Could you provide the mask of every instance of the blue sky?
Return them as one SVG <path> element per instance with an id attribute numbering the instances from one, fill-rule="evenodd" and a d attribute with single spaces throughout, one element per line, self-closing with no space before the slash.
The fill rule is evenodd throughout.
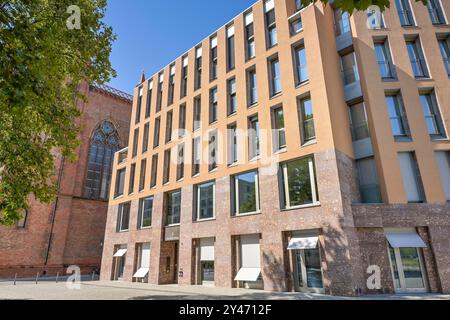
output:
<path id="1" fill-rule="evenodd" d="M 252 5 L 256 0 L 125 0 L 108 0 L 108 5 L 105 22 L 112 26 L 118 38 L 114 44 L 111 56 L 111 62 L 118 75 L 108 84 L 118 89 L 130 93 L 138 82 L 142 71 L 144 71 L 147 77 L 157 72 L 176 58 L 182 54 L 244 10 Z"/>

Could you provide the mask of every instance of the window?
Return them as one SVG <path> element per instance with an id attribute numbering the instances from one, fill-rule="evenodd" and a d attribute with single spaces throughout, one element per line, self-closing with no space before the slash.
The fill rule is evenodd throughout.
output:
<path id="1" fill-rule="evenodd" d="M 194 176 L 200 173 L 200 165 L 201 157 L 200 159 L 201 153 L 201 141 L 200 137 L 197 137 L 193 139 L 193 145 L 192 150 L 193 148 L 192 157 L 193 158 L 192 161 L 193 164 L 192 169 L 192 175 Z"/>
<path id="2" fill-rule="evenodd" d="M 177 173 L 176 177 L 177 181 L 183 179 L 184 177 L 184 156 L 185 158 L 184 151 L 184 144 L 180 144 L 178 147 L 177 167 Z"/>
<path id="3" fill-rule="evenodd" d="M 316 138 L 314 122 L 314 118 L 311 97 L 306 97 L 301 99 L 300 98 L 299 107 L 299 113 L 301 124 L 301 131 L 303 139 L 303 144 Z"/>
<path id="4" fill-rule="evenodd" d="M 344 83 L 344 85 L 348 85 L 353 83 L 359 81 L 359 74 L 354 51 L 349 53 L 342 56 L 341 57 L 341 70 Z"/>
<path id="5" fill-rule="evenodd" d="M 272 119 L 274 131 L 274 151 L 278 151 L 286 147 L 286 140 L 285 129 L 284 118 L 283 107 L 280 106 L 272 110 Z"/>
<path id="6" fill-rule="evenodd" d="M 177 190 L 179 191 L 168 192 L 166 195 L 166 218 L 167 216 L 166 225 L 168 226 L 180 224 L 181 199 L 181 191 Z"/>
<path id="7" fill-rule="evenodd" d="M 126 169 L 124 168 L 125 169 L 118 170 L 116 176 L 115 196 L 116 198 L 122 196 L 124 192 L 125 177 Z"/>
<path id="8" fill-rule="evenodd" d="M 187 95 L 188 79 L 188 57 L 186 56 L 182 58 L 183 67 L 182 68 L 181 88 L 180 90 L 181 96 L 181 98 L 183 98 Z"/>
<path id="9" fill-rule="evenodd" d="M 169 149 L 164 152 L 164 157 L 163 176 L 163 184 L 165 184 L 169 182 L 170 178 L 170 173 L 171 155 L 171 150 Z"/>
<path id="10" fill-rule="evenodd" d="M 431 20 L 434 25 L 437 25 L 446 24 L 446 20 L 443 11 L 442 6 L 440 0 L 427 0 L 427 6 L 430 16 Z"/>
<path id="11" fill-rule="evenodd" d="M 236 124 L 232 124 L 228 126 L 227 134 L 228 132 L 228 140 L 227 138 L 228 144 L 228 165 L 233 165 L 231 164 L 237 163 L 238 159 L 237 137 L 237 129 Z"/>
<path id="12" fill-rule="evenodd" d="M 130 168 L 130 174 L 129 185 L 128 194 L 132 194 L 134 191 L 135 174 L 136 170 L 136 164 L 132 164 Z"/>
<path id="13" fill-rule="evenodd" d="M 118 133 L 114 125 L 108 121 L 104 121 L 101 125 L 96 128 L 91 138 L 89 150 L 85 183 L 84 196 L 90 199 L 97 199 L 108 200 L 109 194 L 114 156 L 114 155 L 119 149 L 119 138 Z"/>
<path id="14" fill-rule="evenodd" d="M 417 162 L 414 152 L 402 152 L 397 154 L 400 162 L 400 166 L 402 177 L 403 177 L 404 187 L 408 202 L 424 202 L 424 198 L 423 187 Z"/>
<path id="15" fill-rule="evenodd" d="M 436 96 L 434 90 L 433 92 L 423 93 L 420 94 L 421 101 L 426 122 L 429 135 L 433 138 L 445 138 L 446 135 L 440 111 L 437 102 Z"/>
<path id="16" fill-rule="evenodd" d="M 193 121 L 193 125 L 194 131 L 199 129 L 201 126 L 201 97 L 199 96 L 195 98 L 194 99 L 194 104 Z"/>
<path id="17" fill-rule="evenodd" d="M 142 229 L 151 227 L 152 223 L 152 218 L 153 202 L 154 198 L 153 197 L 149 197 L 147 198 L 141 199 L 139 202 L 139 208 L 138 225 L 138 229 Z"/>
<path id="18" fill-rule="evenodd" d="M 213 87 L 215 88 L 210 89 L 210 102 L 209 123 L 213 123 L 213 122 L 217 121 L 217 110 L 218 104 L 217 87 Z"/>
<path id="19" fill-rule="evenodd" d="M 270 59 L 269 64 L 270 69 L 271 88 L 270 88 L 272 97 L 273 96 L 278 94 L 282 92 L 281 81 L 280 66 L 278 58 L 275 58 L 271 60 Z"/>
<path id="20" fill-rule="evenodd" d="M 217 37 L 212 37 L 210 43 L 211 43 L 210 58 L 210 81 L 217 79 L 218 73 L 218 69 L 217 71 L 218 65 Z"/>
<path id="21" fill-rule="evenodd" d="M 197 48 L 196 49 L 195 71 L 195 88 L 193 89 L 197 90 L 201 88 L 202 76 L 202 47 L 199 47 Z"/>
<path id="22" fill-rule="evenodd" d="M 255 57 L 256 53 L 255 52 L 255 42 L 254 33 L 253 12 L 248 12 L 250 13 L 245 14 L 245 38 L 246 42 L 245 45 L 245 49 L 246 59 L 247 61 Z"/>
<path id="23" fill-rule="evenodd" d="M 365 107 L 364 103 L 360 103 L 350 106 L 349 111 L 351 131 L 352 137 L 352 141 L 356 141 L 365 139 L 370 138 L 369 128 L 368 127 L 367 116 Z"/>
<path id="24" fill-rule="evenodd" d="M 153 148 L 157 148 L 159 146 L 160 134 L 160 117 L 159 117 L 155 119 L 154 135 L 153 144 Z"/>
<path id="25" fill-rule="evenodd" d="M 153 86 L 153 81 L 150 81 L 149 83 L 149 87 L 147 95 L 147 101 L 146 105 L 145 118 L 146 118 L 150 117 L 151 109 L 152 98 Z"/>
<path id="26" fill-rule="evenodd" d="M 362 203 L 382 203 L 381 197 L 376 166 L 375 162 L 374 157 L 367 157 L 369 158 L 360 159 L 356 160 L 356 165 L 358 172 L 358 181 L 360 194 Z"/>
<path id="27" fill-rule="evenodd" d="M 444 64 L 446 68 L 447 73 L 450 77 L 450 37 L 446 36 L 448 37 L 445 39 L 440 39 L 439 42 L 440 50 L 443 58 Z"/>
<path id="28" fill-rule="evenodd" d="M 167 111 L 166 124 L 165 141 L 167 143 L 171 141 L 172 139 L 172 129 L 173 115 L 173 111 L 169 111 L 168 113 Z"/>
<path id="29" fill-rule="evenodd" d="M 395 72 L 390 52 L 389 44 L 387 39 L 382 39 L 384 40 L 374 42 L 375 47 L 375 51 L 380 74 L 383 80 L 388 79 L 395 79 L 394 71 Z"/>
<path id="30" fill-rule="evenodd" d="M 217 131 L 212 131 L 209 135 L 209 171 L 211 171 L 217 168 L 217 163 L 218 155 L 217 157 L 218 150 L 217 145 L 218 147 L 218 140 Z"/>
<path id="31" fill-rule="evenodd" d="M 162 104 L 163 88 L 164 74 L 162 73 L 159 74 L 159 79 L 157 97 L 157 101 L 156 112 L 158 112 L 161 110 Z"/>
<path id="32" fill-rule="evenodd" d="M 250 172 L 234 176 L 233 178 L 234 182 L 234 214 L 237 215 L 254 213 L 258 213 L 260 211 L 259 194 L 259 182 L 258 175 L 257 171 Z"/>
<path id="33" fill-rule="evenodd" d="M 278 41 L 277 36 L 276 20 L 275 13 L 274 4 L 274 0 L 266 0 L 264 4 L 265 14 L 266 31 L 267 35 L 267 47 L 270 48 L 277 44 Z"/>
<path id="34" fill-rule="evenodd" d="M 414 22 L 412 10 L 410 6 L 409 0 L 396 0 L 396 4 L 398 15 L 399 15 L 400 23 L 403 26 L 413 26 Z"/>
<path id="35" fill-rule="evenodd" d="M 142 105 L 143 93 L 143 87 L 139 87 L 138 92 L 138 96 L 136 112 L 135 117 L 135 124 L 139 123 L 140 122 L 141 112 Z"/>
<path id="36" fill-rule="evenodd" d="M 195 187 L 196 221 L 207 219 L 211 219 L 215 217 L 215 182 L 208 182 L 207 183 L 196 185 Z"/>
<path id="37" fill-rule="evenodd" d="M 312 157 L 308 157 L 288 162 L 281 165 L 281 171 L 283 186 L 283 207 L 287 209 L 304 205 L 314 204 L 318 202 L 318 196 L 315 178 L 315 174 L 314 161 Z"/>
<path id="38" fill-rule="evenodd" d="M 152 188 L 156 186 L 157 182 L 158 163 L 158 154 L 156 154 L 152 156 L 152 161 L 151 174 L 151 178 L 150 187 Z"/>
<path id="39" fill-rule="evenodd" d="M 417 38 L 413 40 L 407 40 L 406 43 L 409 56 L 411 64 L 415 78 L 429 78 L 429 74 L 424 55 L 422 49 L 420 40 L 417 36 Z"/>
<path id="40" fill-rule="evenodd" d="M 143 191 L 145 187 L 146 171 L 146 166 L 147 162 L 146 159 L 143 159 L 141 162 L 140 172 L 139 187 L 139 191 Z"/>
<path id="41" fill-rule="evenodd" d="M 149 123 L 146 123 L 144 127 L 143 141 L 142 146 L 142 151 L 143 153 L 147 152 L 148 148 L 149 132 Z"/>
<path id="42" fill-rule="evenodd" d="M 186 104 L 182 104 L 179 108 L 179 137 L 181 137 L 185 136 L 186 132 Z"/>
<path id="43" fill-rule="evenodd" d="M 230 78 L 232 79 L 229 79 L 227 84 L 228 98 L 228 115 L 234 114 L 237 110 L 237 105 L 236 86 L 236 79 L 234 78 Z"/>
<path id="44" fill-rule="evenodd" d="M 258 98 L 257 83 L 256 69 L 253 67 L 247 71 L 247 88 L 248 106 L 252 106 L 258 102 Z"/>
<path id="45" fill-rule="evenodd" d="M 302 45 L 295 48 L 294 47 L 294 52 L 296 68 L 296 74 L 295 72 L 296 80 L 296 85 L 301 85 L 299 84 L 303 83 L 309 79 L 306 58 L 306 54 L 305 47 Z"/>
<path id="46" fill-rule="evenodd" d="M 383 19 L 383 14 L 380 10 L 368 9 L 368 25 L 369 29 L 380 29 L 385 28 L 384 17 Z"/>
<path id="47" fill-rule="evenodd" d="M 133 146 L 132 153 L 132 157 L 136 157 L 137 155 L 138 150 L 139 134 L 139 128 L 137 128 L 134 130 L 133 141 Z"/>
<path id="48" fill-rule="evenodd" d="M 303 25 L 301 17 L 300 16 L 296 18 L 291 20 L 290 23 L 290 29 L 291 35 L 293 35 L 297 34 L 303 29 Z"/>
<path id="49" fill-rule="evenodd" d="M 259 123 L 258 116 L 256 115 L 251 117 L 250 117 L 248 121 L 249 123 L 249 133 L 248 131 L 249 139 L 249 159 L 253 159 L 259 156 L 260 155 L 259 134 Z"/>
<path id="50" fill-rule="evenodd" d="M 450 151 L 439 151 L 441 152 L 436 152 L 436 156 L 438 164 L 440 174 L 444 190 L 445 195 L 447 200 L 450 201 Z"/>
<path id="51" fill-rule="evenodd" d="M 349 32 L 351 32 L 349 15 L 348 12 L 344 12 L 340 9 L 336 9 L 334 10 L 335 30 L 336 36 L 340 36 Z"/>
<path id="52" fill-rule="evenodd" d="M 386 98 L 385 98 L 388 110 L 389 117 L 391 125 L 392 132 L 395 137 L 407 137 L 410 135 L 408 122 L 403 103 L 403 100 L 400 94 L 396 94 L 394 95 L 386 95 Z"/>
<path id="53" fill-rule="evenodd" d="M 169 89 L 168 94 L 168 106 L 172 105 L 174 100 L 175 82 L 174 84 L 175 72 L 175 65 L 171 65 L 170 68 L 170 72 L 168 88 Z"/>
<path id="54" fill-rule="evenodd" d="M 227 27 L 227 68 L 228 71 L 235 69 L 235 29 L 234 25 L 230 25 L 232 26 Z"/>
<path id="55" fill-rule="evenodd" d="M 302 5 L 302 0 L 295 0 L 295 7 L 296 11 L 299 11 L 304 8 L 303 3 Z"/>
<path id="56" fill-rule="evenodd" d="M 117 231 L 117 232 L 121 232 L 128 231 L 129 229 L 130 210 L 131 204 L 130 202 L 127 203 L 119 204 L 118 209 Z"/>

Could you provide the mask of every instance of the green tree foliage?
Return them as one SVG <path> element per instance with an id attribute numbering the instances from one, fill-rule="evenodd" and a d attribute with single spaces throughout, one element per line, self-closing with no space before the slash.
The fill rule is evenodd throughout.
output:
<path id="1" fill-rule="evenodd" d="M 77 85 L 84 81 L 91 83 L 103 83 L 116 74 L 109 63 L 112 42 L 116 39 L 112 29 L 102 21 L 105 13 L 107 0 L 0 0 L 0 224 L 11 225 L 20 218 L 20 213 L 27 208 L 28 197 L 32 196 L 44 203 L 49 203 L 54 199 L 56 192 L 56 184 L 54 156 L 57 152 L 71 160 L 75 159 L 74 151 L 77 146 L 79 129 L 77 123 L 79 113 L 75 102 L 83 98 L 77 90 Z M 73 4 L 79 6 L 81 20 L 80 29 L 68 28 L 67 20 L 74 14 L 67 9 Z"/>
<path id="2" fill-rule="evenodd" d="M 312 3 L 323 2 L 321 3 L 326 4 L 330 2 L 334 2 L 334 6 L 340 8 L 344 11 L 351 13 L 355 10 L 366 10 L 369 6 L 375 5 L 379 7 L 383 12 L 387 8 L 389 8 L 391 0 L 333 0 L 335 1 L 329 0 L 301 0 L 303 5 L 306 6 Z M 416 0 L 417 2 L 421 2 L 425 4 L 427 0 Z"/>

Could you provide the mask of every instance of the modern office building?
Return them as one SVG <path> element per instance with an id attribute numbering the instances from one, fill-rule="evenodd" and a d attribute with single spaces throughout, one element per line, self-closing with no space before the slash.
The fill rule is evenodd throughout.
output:
<path id="1" fill-rule="evenodd" d="M 427 6 L 412 0 L 392 1 L 390 9 L 381 14 L 376 11 L 356 12 L 350 16 L 328 5 L 316 4 L 304 8 L 295 0 L 261 0 L 147 80 L 143 79 L 135 88 L 129 147 L 118 152 L 115 157 L 101 272 L 101 279 L 145 282 L 157 284 L 209 285 L 283 291 L 308 291 L 339 295 L 391 292 L 450 292 L 450 143 L 448 139 L 450 122 L 449 37 L 450 1 L 431 0 Z"/>
<path id="2" fill-rule="evenodd" d="M 79 86 L 80 92 L 86 97 L 86 101 L 78 101 L 77 106 L 82 114 L 78 121 L 80 125 L 80 144 L 75 152 L 78 158 L 72 162 L 57 154 L 55 158 L 55 173 L 58 177 L 58 194 L 55 202 L 47 205 L 39 202 L 30 195 L 29 208 L 23 215 L 23 219 L 11 227 L 0 226 L 0 279 L 7 279 L 28 277 L 65 275 L 70 264 L 80 266 L 82 274 L 86 275 L 100 269 L 103 243 L 108 205 L 109 187 L 111 180 L 113 154 L 128 143 L 129 124 L 132 108 L 132 96 L 107 86 L 91 86 L 84 83 Z"/>

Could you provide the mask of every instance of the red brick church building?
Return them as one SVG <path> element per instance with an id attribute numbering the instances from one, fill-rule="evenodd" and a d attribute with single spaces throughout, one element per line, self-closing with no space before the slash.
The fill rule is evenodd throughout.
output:
<path id="1" fill-rule="evenodd" d="M 132 104 L 132 96 L 107 86 L 95 86 L 84 84 L 79 88 L 87 98 L 86 102 L 77 102 L 82 114 L 79 120 L 81 125 L 80 146 L 76 151 L 78 158 L 77 162 L 70 162 L 58 155 L 55 160 L 59 184 L 59 191 L 55 202 L 49 205 L 42 204 L 30 197 L 30 207 L 23 219 L 14 227 L 0 226 L 0 278 L 25 277 L 40 275 L 54 276 L 58 273 L 62 276 L 69 265 L 79 265 L 84 275 L 100 268 L 108 204 L 108 199 L 114 153 L 127 145 Z"/>

